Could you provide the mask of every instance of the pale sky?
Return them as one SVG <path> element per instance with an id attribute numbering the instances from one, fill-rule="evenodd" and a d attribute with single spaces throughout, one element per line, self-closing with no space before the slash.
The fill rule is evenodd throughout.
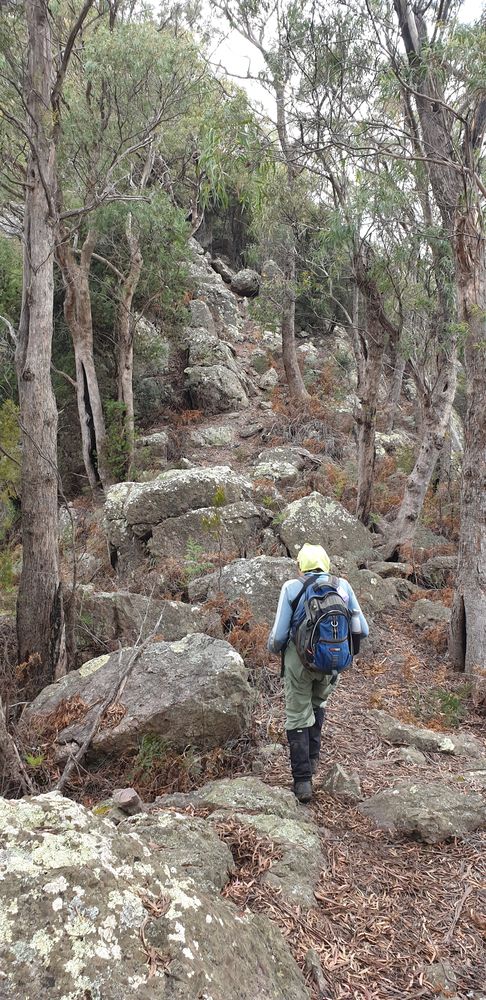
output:
<path id="1" fill-rule="evenodd" d="M 248 42 L 237 32 L 228 30 L 228 34 L 224 41 L 213 50 L 212 59 L 216 63 L 220 62 L 226 70 L 229 77 L 235 76 L 235 82 L 246 89 L 252 101 L 261 103 L 269 115 L 273 119 L 274 100 L 258 82 L 251 80 L 239 79 L 246 76 L 248 69 L 253 76 L 264 68 L 263 58 L 256 48 Z M 481 14 L 486 8 L 486 0 L 464 0 L 460 13 L 460 19 L 466 23 L 470 23 L 478 19 Z M 219 14 L 218 18 L 220 26 L 223 18 Z M 208 0 L 208 9 L 211 10 L 211 0 Z"/>

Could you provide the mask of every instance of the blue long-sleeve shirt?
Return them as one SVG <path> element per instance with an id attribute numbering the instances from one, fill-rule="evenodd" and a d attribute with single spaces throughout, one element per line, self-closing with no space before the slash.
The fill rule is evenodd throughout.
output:
<path id="1" fill-rule="evenodd" d="M 270 633 L 267 646 L 270 652 L 277 653 L 281 651 L 288 642 L 292 616 L 292 602 L 302 590 L 304 580 L 309 575 L 315 575 L 315 573 L 304 574 L 304 578 L 287 581 L 282 587 L 280 595 L 274 624 Z M 368 624 L 362 612 L 355 594 L 349 582 L 342 578 L 338 578 L 338 590 L 345 601 L 350 611 L 358 612 L 359 616 L 362 636 L 366 637 L 369 633 Z M 316 584 L 325 584 L 329 582 L 330 574 L 323 573 L 316 580 Z"/>

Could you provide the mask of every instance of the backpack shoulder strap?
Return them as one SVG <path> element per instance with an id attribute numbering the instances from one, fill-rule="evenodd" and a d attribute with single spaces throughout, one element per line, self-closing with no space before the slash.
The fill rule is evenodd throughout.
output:
<path id="1" fill-rule="evenodd" d="M 322 573 L 314 574 L 305 581 L 301 589 L 294 599 L 290 603 L 292 614 L 294 614 L 302 596 L 304 595 L 309 587 L 312 586 Z"/>

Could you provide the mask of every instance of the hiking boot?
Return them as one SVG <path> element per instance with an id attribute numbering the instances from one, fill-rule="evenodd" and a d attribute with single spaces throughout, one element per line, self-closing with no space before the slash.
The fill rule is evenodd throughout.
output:
<path id="1" fill-rule="evenodd" d="M 309 756 L 309 728 L 303 728 L 301 729 L 287 730 L 287 736 L 289 744 L 292 775 L 294 783 L 293 787 L 294 793 L 297 799 L 302 802 L 309 802 L 312 796 L 311 767 Z"/>
<path id="2" fill-rule="evenodd" d="M 295 797 L 302 803 L 307 803 L 311 800 L 313 791 L 312 787 L 312 783 L 310 779 L 306 780 L 298 780 L 294 781 L 293 789 Z"/>

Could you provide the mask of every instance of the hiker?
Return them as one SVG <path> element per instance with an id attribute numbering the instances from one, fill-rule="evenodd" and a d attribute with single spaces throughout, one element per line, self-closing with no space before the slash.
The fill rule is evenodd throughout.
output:
<path id="1" fill-rule="evenodd" d="M 358 653 L 361 636 L 368 636 L 368 625 L 352 588 L 346 580 L 330 575 L 330 558 L 322 546 L 305 543 L 299 552 L 296 560 L 301 576 L 285 583 L 281 590 L 274 624 L 268 639 L 269 652 L 281 653 L 284 682 L 286 714 L 286 729 L 289 745 L 294 794 L 300 802 L 309 802 L 312 796 L 312 776 L 317 770 L 326 702 L 338 684 L 340 672 L 351 664 L 353 653 Z M 314 628 L 317 619 L 323 623 Z"/>

